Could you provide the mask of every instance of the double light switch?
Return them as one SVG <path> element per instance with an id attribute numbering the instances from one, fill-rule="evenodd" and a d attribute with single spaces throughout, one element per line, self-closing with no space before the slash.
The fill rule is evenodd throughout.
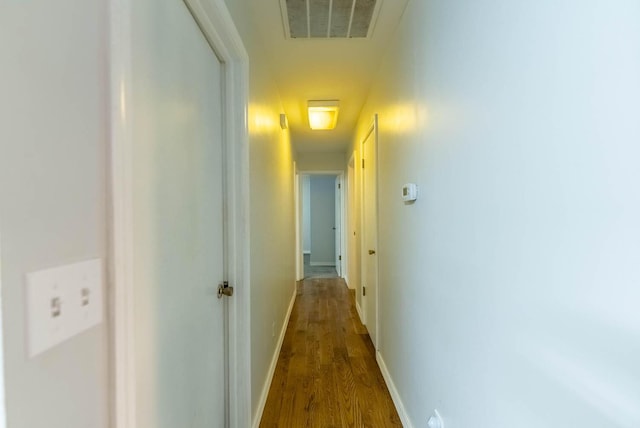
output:
<path id="1" fill-rule="evenodd" d="M 103 318 L 103 265 L 101 259 L 94 259 L 77 263 L 30 273 L 26 277 L 27 332 L 28 356 L 33 357 L 58 344 L 102 322 Z"/>

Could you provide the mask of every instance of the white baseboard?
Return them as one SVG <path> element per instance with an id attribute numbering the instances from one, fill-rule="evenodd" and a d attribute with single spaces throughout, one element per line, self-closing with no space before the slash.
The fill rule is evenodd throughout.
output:
<path id="1" fill-rule="evenodd" d="M 310 266 L 336 266 L 335 262 L 310 262 Z"/>
<path id="2" fill-rule="evenodd" d="M 356 298 L 356 302 L 355 307 L 356 305 L 356 310 L 360 319 L 360 321 L 363 325 L 364 323 L 364 319 L 363 315 L 362 310 L 357 300 L 357 296 Z"/>
<path id="3" fill-rule="evenodd" d="M 413 428 L 414 426 L 411 421 L 408 415 L 400 398 L 400 396 L 397 390 L 389 372 L 383 359 L 381 354 L 378 350 L 376 353 L 376 359 L 381 371 L 386 384 L 388 388 L 404 428 Z"/>
<path id="4" fill-rule="evenodd" d="M 350 290 L 353 290 L 355 287 L 351 285 L 350 281 L 349 280 L 347 275 L 346 274 L 342 276 L 347 286 Z"/>
<path id="5" fill-rule="evenodd" d="M 269 391 L 275 372 L 281 349 L 295 301 L 297 293 L 297 286 L 294 284 L 294 290 L 280 334 L 264 385 L 263 386 L 256 413 L 252 425 L 253 428 L 259 428 L 259 427 L 266 403 Z"/>

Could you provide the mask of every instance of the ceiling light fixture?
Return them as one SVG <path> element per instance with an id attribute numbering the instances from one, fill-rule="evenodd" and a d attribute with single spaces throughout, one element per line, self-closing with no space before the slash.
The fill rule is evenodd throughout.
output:
<path id="1" fill-rule="evenodd" d="M 323 101 L 315 100 L 313 101 L 308 101 L 308 113 L 309 125 L 312 130 L 330 130 L 335 128 L 337 122 L 339 107 L 339 101 L 335 100 L 325 100 Z"/>

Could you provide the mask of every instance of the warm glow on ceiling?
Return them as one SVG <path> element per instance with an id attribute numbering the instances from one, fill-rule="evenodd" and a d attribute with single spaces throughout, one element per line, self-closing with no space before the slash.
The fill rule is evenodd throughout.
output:
<path id="1" fill-rule="evenodd" d="M 308 113 L 309 125 L 312 130 L 330 130 L 335 128 L 337 122 L 339 107 L 339 101 L 331 100 L 333 101 L 308 101 Z"/>

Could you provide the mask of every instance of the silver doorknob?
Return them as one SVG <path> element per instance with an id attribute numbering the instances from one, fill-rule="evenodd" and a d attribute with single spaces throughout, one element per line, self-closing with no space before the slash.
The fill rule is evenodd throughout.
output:
<path id="1" fill-rule="evenodd" d="M 234 288 L 229 286 L 228 282 L 224 281 L 226 282 L 219 284 L 218 288 L 217 295 L 219 299 L 225 296 L 229 297 L 233 296 Z"/>
<path id="2" fill-rule="evenodd" d="M 376 253 L 376 251 L 374 250 L 368 250 L 368 254 L 371 255 L 377 254 Z"/>

